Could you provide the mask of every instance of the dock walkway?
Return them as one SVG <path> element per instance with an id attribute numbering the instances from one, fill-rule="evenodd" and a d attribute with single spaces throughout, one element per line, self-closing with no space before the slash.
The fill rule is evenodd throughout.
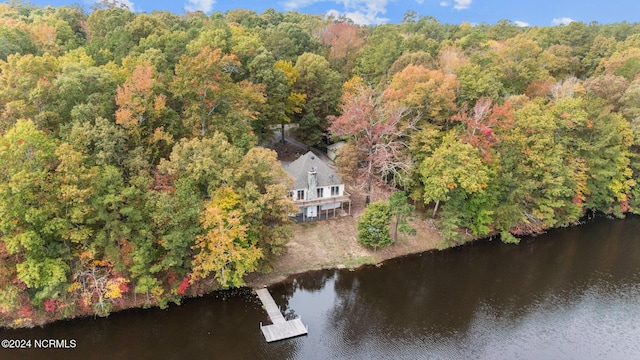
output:
<path id="1" fill-rule="evenodd" d="M 308 333 L 308 329 L 302 322 L 300 318 L 286 321 L 275 302 L 267 289 L 255 289 L 256 293 L 263 304 L 273 324 L 271 325 L 260 325 L 261 330 L 267 342 L 272 342 L 298 336 L 304 335 Z"/>

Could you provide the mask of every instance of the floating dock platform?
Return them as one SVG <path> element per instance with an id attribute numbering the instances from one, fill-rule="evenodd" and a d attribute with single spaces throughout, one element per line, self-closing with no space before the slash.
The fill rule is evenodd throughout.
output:
<path id="1" fill-rule="evenodd" d="M 260 328 L 267 342 L 272 342 L 308 334 L 308 329 L 302 322 L 300 318 L 286 321 L 275 302 L 267 289 L 255 289 L 256 293 L 264 306 L 273 324 L 271 325 L 264 325 L 260 324 Z"/>

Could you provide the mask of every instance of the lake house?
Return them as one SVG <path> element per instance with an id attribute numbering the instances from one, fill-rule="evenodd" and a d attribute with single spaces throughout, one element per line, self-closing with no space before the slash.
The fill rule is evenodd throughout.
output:
<path id="1" fill-rule="evenodd" d="M 334 217 L 345 213 L 344 206 L 348 206 L 347 214 L 350 214 L 351 201 L 350 196 L 345 190 L 345 185 L 341 181 L 340 176 L 324 161 L 312 152 L 310 151 L 284 167 L 284 168 L 294 181 L 294 188 L 289 191 L 289 196 L 294 204 L 299 208 L 298 213 L 293 216 L 302 217 L 302 220 Z"/>

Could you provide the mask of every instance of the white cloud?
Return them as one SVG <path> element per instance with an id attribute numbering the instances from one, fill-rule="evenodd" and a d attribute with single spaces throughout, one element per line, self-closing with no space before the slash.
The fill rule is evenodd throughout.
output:
<path id="1" fill-rule="evenodd" d="M 529 23 L 521 21 L 514 21 L 514 24 L 519 27 L 529 27 L 530 25 Z"/>
<path id="2" fill-rule="evenodd" d="M 124 5 L 127 6 L 128 9 L 133 12 L 134 10 L 134 3 L 129 0 L 120 0 L 119 2 Z"/>
<path id="3" fill-rule="evenodd" d="M 348 12 L 344 15 L 349 18 L 355 23 L 361 25 L 366 25 L 373 24 L 378 25 L 387 23 L 390 19 L 388 18 L 377 16 L 377 14 L 369 13 L 363 13 L 359 11 L 353 12 Z"/>
<path id="4" fill-rule="evenodd" d="M 552 20 L 552 24 L 557 26 L 558 25 L 567 25 L 576 20 L 566 17 L 561 17 L 563 18 L 555 18 Z"/>
<path id="5" fill-rule="evenodd" d="M 201 11 L 206 13 L 211 11 L 216 1 L 214 0 L 188 0 L 184 7 L 186 11 Z"/>
<path id="6" fill-rule="evenodd" d="M 341 15 L 340 12 L 334 9 L 330 9 L 326 14 L 326 17 L 329 18 L 337 18 Z"/>
<path id="7" fill-rule="evenodd" d="M 456 5 L 454 5 L 454 8 L 460 10 L 467 9 L 471 4 L 472 0 L 454 0 Z"/>
<path id="8" fill-rule="evenodd" d="M 135 11 L 133 2 L 129 0 L 117 0 L 118 3 L 127 7 L 130 11 L 134 12 Z M 84 3 L 87 4 L 96 4 L 102 1 L 98 0 L 85 0 Z"/>
<path id="9" fill-rule="evenodd" d="M 377 17 L 377 13 L 364 13 L 360 11 L 346 12 L 342 13 L 334 9 L 332 9 L 327 12 L 326 17 L 340 18 L 338 17 L 343 16 L 352 20 L 355 24 L 364 25 L 376 24 L 377 25 L 387 23 L 390 19 L 378 16 Z"/>
<path id="10" fill-rule="evenodd" d="M 320 2 L 331 2 L 343 5 L 344 9 L 343 13 L 334 9 L 328 11 L 327 15 L 338 16 L 342 14 L 351 19 L 356 23 L 361 24 L 381 24 L 386 23 L 390 20 L 380 15 L 385 15 L 387 4 L 392 0 L 287 0 L 282 3 L 286 10 L 296 10 Z"/>
<path id="11" fill-rule="evenodd" d="M 424 0 L 417 0 L 415 1 L 419 4 L 423 4 L 424 2 Z"/>
<path id="12" fill-rule="evenodd" d="M 453 8 L 457 10 L 463 10 L 469 8 L 473 0 L 453 0 L 454 2 Z M 448 1 L 441 1 L 439 4 L 444 7 L 450 6 L 452 4 Z"/>

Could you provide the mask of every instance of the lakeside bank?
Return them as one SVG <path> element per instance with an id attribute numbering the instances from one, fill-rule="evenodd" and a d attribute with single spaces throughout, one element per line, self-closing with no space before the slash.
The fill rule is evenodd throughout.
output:
<path id="1" fill-rule="evenodd" d="M 422 219 L 418 216 L 410 221 L 410 225 L 416 230 L 416 235 L 399 234 L 397 242 L 386 248 L 375 250 L 365 247 L 357 242 L 357 224 L 360 214 L 354 216 L 350 216 L 295 225 L 293 238 L 287 243 L 285 253 L 272 264 L 273 270 L 268 273 L 253 273 L 246 276 L 247 286 L 252 288 L 268 286 L 285 280 L 290 276 L 314 270 L 341 268 L 353 268 L 369 264 L 376 264 L 390 259 L 437 249 L 437 245 L 442 241 L 442 237 L 436 227 L 433 219 Z"/>
<path id="2" fill-rule="evenodd" d="M 284 253 L 271 264 L 272 270 L 267 273 L 255 272 L 245 276 L 246 287 L 257 288 L 279 283 L 291 276 L 315 270 L 342 268 L 354 268 L 368 264 L 376 264 L 386 260 L 412 254 L 433 250 L 442 239 L 432 219 L 421 219 L 417 217 L 409 222 L 416 230 L 416 235 L 399 234 L 397 242 L 384 249 L 373 250 L 357 243 L 357 224 L 360 214 L 337 218 L 293 225 L 293 236 L 286 245 Z M 30 328 L 54 322 L 98 315 L 92 312 L 76 309 L 68 314 L 42 314 L 34 312 L 26 316 L 15 314 L 17 316 L 5 316 L 0 319 L 0 328 Z M 112 309 L 111 313 L 129 309 L 161 306 L 158 302 L 145 303 L 143 295 L 135 296 L 128 295 L 121 305 Z M 185 298 L 204 296 L 219 291 L 213 281 L 198 284 Z"/>

